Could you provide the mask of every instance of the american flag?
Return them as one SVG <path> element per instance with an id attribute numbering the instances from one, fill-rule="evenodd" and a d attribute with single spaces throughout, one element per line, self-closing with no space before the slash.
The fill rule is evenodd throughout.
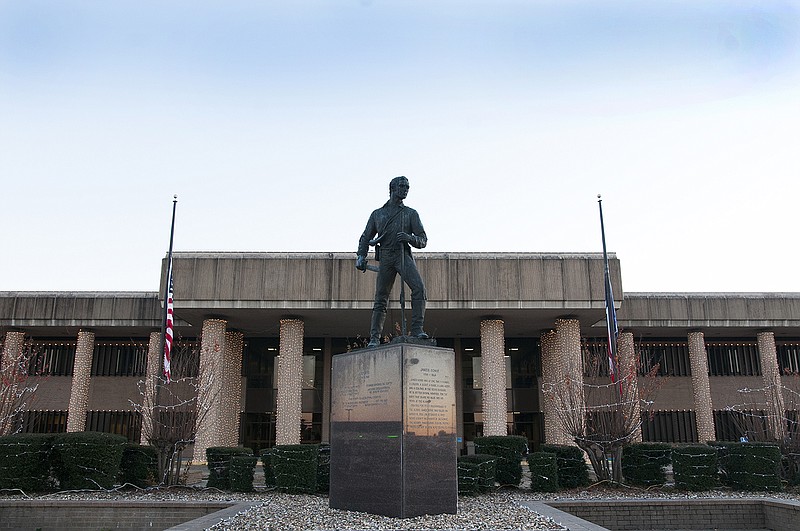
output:
<path id="1" fill-rule="evenodd" d="M 166 305 L 166 320 L 164 342 L 164 374 L 167 383 L 171 383 L 171 352 L 173 344 L 174 311 L 173 296 L 173 282 L 171 265 L 170 263 L 169 274 L 169 286 Z"/>

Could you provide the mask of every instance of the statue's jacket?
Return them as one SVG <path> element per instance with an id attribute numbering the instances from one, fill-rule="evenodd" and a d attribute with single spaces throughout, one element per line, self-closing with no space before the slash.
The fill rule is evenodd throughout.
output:
<path id="1" fill-rule="evenodd" d="M 370 246 L 374 245 L 376 249 L 376 260 L 380 260 L 379 255 L 381 251 L 394 250 L 400 249 L 401 244 L 396 237 L 399 232 L 404 232 L 413 236 L 409 244 L 414 247 L 422 250 L 427 244 L 427 237 L 417 211 L 401 203 L 397 206 L 388 201 L 382 207 L 373 211 L 360 238 L 357 255 L 366 257 Z M 404 245 L 405 249 L 410 253 L 409 245 Z"/>

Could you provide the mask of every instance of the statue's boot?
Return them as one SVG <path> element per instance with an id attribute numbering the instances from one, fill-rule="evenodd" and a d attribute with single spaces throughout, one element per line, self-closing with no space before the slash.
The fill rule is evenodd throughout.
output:
<path id="1" fill-rule="evenodd" d="M 370 347 L 375 347 L 381 345 L 381 338 L 385 320 L 386 314 L 380 311 L 373 311 L 371 321 L 370 340 L 367 346 Z"/>
<path id="2" fill-rule="evenodd" d="M 412 300 L 412 314 L 411 329 L 410 336 L 421 339 L 427 339 L 429 338 L 428 334 L 424 332 L 423 328 L 426 306 L 426 300 Z"/>

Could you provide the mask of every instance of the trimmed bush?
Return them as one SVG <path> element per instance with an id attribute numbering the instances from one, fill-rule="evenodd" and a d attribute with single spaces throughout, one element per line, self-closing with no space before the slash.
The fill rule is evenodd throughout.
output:
<path id="1" fill-rule="evenodd" d="M 717 451 L 718 465 L 719 477 L 723 484 L 728 486 L 732 486 L 728 469 L 728 455 L 731 447 L 742 443 L 725 441 L 708 441 L 706 444 Z"/>
<path id="2" fill-rule="evenodd" d="M 96 432 L 72 432 L 57 435 L 54 440 L 53 447 L 53 469 L 61 490 L 98 489 L 108 489 L 113 487 L 119 475 L 124 447 L 128 442 L 126 437 L 112 434 Z"/>
<path id="3" fill-rule="evenodd" d="M 666 483 L 665 467 L 669 465 L 671 461 L 672 447 L 665 443 L 634 443 L 623 447 L 622 460 L 622 469 L 624 477 L 632 484 L 645 486 L 662 485 Z"/>
<path id="4" fill-rule="evenodd" d="M 322 493 L 328 493 L 330 484 L 330 444 L 320 444 L 319 447 L 318 461 L 317 476 L 317 492 Z"/>
<path id="5" fill-rule="evenodd" d="M 557 457 L 558 483 L 560 488 L 569 489 L 590 485 L 588 466 L 585 460 L 583 451 L 577 446 L 541 444 L 540 449 L 541 452 L 555 453 Z"/>
<path id="6" fill-rule="evenodd" d="M 717 450 L 711 447 L 702 445 L 677 446 L 672 451 L 673 470 L 676 488 L 681 490 L 698 491 L 714 489 L 718 483 L 718 457 Z"/>
<path id="7" fill-rule="evenodd" d="M 236 456 L 253 456 L 252 449 L 244 447 L 210 447 L 206 449 L 207 464 L 209 471 L 209 477 L 207 482 L 207 486 L 217 488 L 223 490 L 227 490 L 231 489 L 230 476 L 231 457 Z"/>
<path id="8" fill-rule="evenodd" d="M 780 474 L 781 457 L 780 448 L 774 445 L 755 443 L 737 443 L 728 449 L 727 461 L 726 466 L 728 471 L 731 488 L 753 491 L 757 490 L 778 491 L 782 489 Z"/>
<path id="9" fill-rule="evenodd" d="M 47 434 L 16 434 L 0 438 L 0 489 L 19 489 L 27 493 L 48 490 L 54 487 L 50 478 L 50 457 L 54 436 Z"/>
<path id="10" fill-rule="evenodd" d="M 271 460 L 276 486 L 279 490 L 290 493 L 314 493 L 317 489 L 317 480 L 319 453 L 319 444 L 311 444 L 307 445 L 278 445 L 271 450 Z"/>
<path id="11" fill-rule="evenodd" d="M 556 454 L 547 452 L 537 452 L 528 455 L 527 460 L 531 475 L 531 490 L 537 492 L 556 492 L 558 489 L 558 477 L 557 458 Z"/>
<path id="12" fill-rule="evenodd" d="M 518 486 L 522 478 L 522 467 L 521 463 L 523 456 L 528 453 L 527 439 L 522 436 L 489 436 L 485 437 L 478 437 L 474 439 L 476 453 L 493 455 L 497 457 L 495 480 L 502 486 Z"/>
<path id="13" fill-rule="evenodd" d="M 120 468 L 120 482 L 124 484 L 128 483 L 142 488 L 153 485 L 157 483 L 158 469 L 158 457 L 157 450 L 151 446 L 145 446 L 129 443 L 124 446 Z"/>
<path id="14" fill-rule="evenodd" d="M 229 476 L 230 484 L 230 490 L 234 492 L 253 492 L 254 469 L 257 463 L 257 457 L 250 455 L 230 455 L 230 462 Z"/>
<path id="15" fill-rule="evenodd" d="M 262 449 L 260 455 L 264 474 L 265 482 L 265 486 L 270 487 L 275 487 L 276 485 L 274 473 L 272 465 L 272 460 L 271 456 L 272 450 L 271 448 L 269 449 Z"/>
<path id="16" fill-rule="evenodd" d="M 484 454 L 478 454 L 476 455 L 461 456 L 457 458 L 458 474 L 458 490 L 459 494 L 476 494 L 488 492 L 495 486 L 495 466 L 497 458 L 495 456 Z"/>

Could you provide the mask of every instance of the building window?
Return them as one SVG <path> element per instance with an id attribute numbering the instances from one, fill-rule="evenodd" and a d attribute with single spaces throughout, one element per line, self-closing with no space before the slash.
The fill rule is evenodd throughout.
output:
<path id="1" fill-rule="evenodd" d="M 147 341 L 113 341 L 109 342 L 96 342 L 94 351 L 91 376 L 133 376 L 137 377 L 144 376 L 146 372 L 148 345 Z"/>
<path id="2" fill-rule="evenodd" d="M 130 442 L 138 443 L 141 435 L 141 427 L 142 419 L 140 413 L 133 411 L 87 411 L 86 431 L 93 431 L 121 435 L 127 437 Z"/>
<path id="3" fill-rule="evenodd" d="M 640 367 L 639 374 L 643 376 L 651 373 L 651 371 L 656 370 L 655 376 L 691 376 L 688 347 L 688 342 L 654 341 L 642 341 L 638 345 Z"/>
<path id="4" fill-rule="evenodd" d="M 29 370 L 29 375 L 56 376 L 72 376 L 77 345 L 77 341 L 34 341 L 32 344 L 32 354 L 30 359 Z"/>
<path id="5" fill-rule="evenodd" d="M 698 441 L 696 426 L 695 411 L 681 410 L 683 411 L 662 411 L 642 412 L 642 441 L 647 442 L 687 443 Z"/>
<path id="6" fill-rule="evenodd" d="M 45 411 L 29 410 L 23 412 L 21 431 L 24 433 L 62 433 L 66 432 L 67 418 L 67 410 L 51 411 Z"/>
<path id="7" fill-rule="evenodd" d="M 779 367 L 782 374 L 800 374 L 800 343 L 796 342 L 776 342 Z"/>
<path id="8" fill-rule="evenodd" d="M 710 376 L 761 376 L 760 358 L 756 342 L 707 342 L 706 347 Z"/>
<path id="9" fill-rule="evenodd" d="M 744 410 L 740 411 L 728 410 L 719 410 L 713 412 L 716 437 L 720 441 L 740 441 L 745 440 L 751 442 L 772 440 L 772 436 L 769 433 L 765 415 L 763 411 L 757 410 Z"/>

